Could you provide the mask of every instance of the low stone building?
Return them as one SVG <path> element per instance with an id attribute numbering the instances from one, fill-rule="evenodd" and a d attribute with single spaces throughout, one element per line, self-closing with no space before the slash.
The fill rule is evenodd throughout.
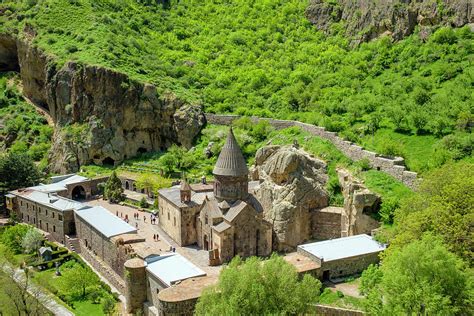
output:
<path id="1" fill-rule="evenodd" d="M 98 184 L 100 183 L 104 183 L 107 181 L 107 177 L 102 177 L 91 179 L 79 175 L 73 174 L 51 177 L 51 184 L 41 184 L 37 186 L 30 187 L 30 189 L 46 193 L 54 193 L 61 196 L 76 200 L 83 200 L 88 199 L 95 195 L 99 193 Z"/>
<path id="2" fill-rule="evenodd" d="M 297 253 L 307 257 L 314 261 L 320 267 L 318 277 L 323 280 L 335 279 L 360 273 L 367 268 L 370 264 L 374 264 L 379 262 L 379 254 L 385 250 L 386 246 L 374 240 L 371 236 L 364 234 L 351 236 L 301 245 L 297 247 Z"/>
<path id="3" fill-rule="evenodd" d="M 27 189 L 21 189 L 10 192 L 7 196 L 7 207 L 9 211 L 15 214 L 20 221 L 32 225 L 45 232 L 50 239 L 65 244 L 66 236 L 71 236 L 76 234 L 76 229 L 74 215 L 74 210 L 86 207 L 78 202 L 58 195 L 53 193 L 46 193 L 41 191 L 37 191 L 32 188 Z"/>
<path id="4" fill-rule="evenodd" d="M 80 244 L 82 254 L 87 256 L 91 254 L 107 264 L 121 278 L 124 272 L 124 263 L 134 255 L 134 250 L 128 245 L 138 242 L 144 241 L 144 238 L 138 235 L 136 229 L 101 206 L 83 208 L 75 211 L 75 218 L 77 234 Z M 91 261 L 96 261 L 93 257 Z"/>

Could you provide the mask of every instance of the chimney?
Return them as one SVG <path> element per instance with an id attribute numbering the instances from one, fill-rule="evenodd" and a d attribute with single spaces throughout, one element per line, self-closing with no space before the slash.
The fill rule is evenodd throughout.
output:
<path id="1" fill-rule="evenodd" d="M 205 176 L 202 176 L 201 181 L 202 184 L 207 184 L 207 181 Z"/>

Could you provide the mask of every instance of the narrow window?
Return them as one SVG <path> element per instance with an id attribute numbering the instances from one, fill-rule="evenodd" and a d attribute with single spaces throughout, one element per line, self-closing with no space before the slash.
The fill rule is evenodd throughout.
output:
<path id="1" fill-rule="evenodd" d="M 62 219 L 62 215 L 58 215 L 58 220 L 61 221 L 62 221 L 63 217 Z"/>
<path id="2" fill-rule="evenodd" d="M 168 211 L 168 220 L 170 220 L 170 213 Z"/>
<path id="3" fill-rule="evenodd" d="M 174 226 L 176 226 L 176 217 L 174 217 Z"/>
<path id="4" fill-rule="evenodd" d="M 208 217 L 206 214 L 205 219 L 205 223 L 207 226 L 208 222 Z"/>
<path id="5" fill-rule="evenodd" d="M 56 232 L 56 229 L 54 224 L 53 227 L 53 232 Z"/>

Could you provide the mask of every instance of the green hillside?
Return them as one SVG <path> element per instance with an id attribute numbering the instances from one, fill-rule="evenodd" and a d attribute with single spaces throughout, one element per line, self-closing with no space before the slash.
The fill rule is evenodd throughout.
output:
<path id="1" fill-rule="evenodd" d="M 473 121 L 474 87 L 474 35 L 467 27 L 460 29 L 440 28 L 423 43 L 416 34 L 396 44 L 386 37 L 351 50 L 342 33 L 342 25 L 334 25 L 331 37 L 319 32 L 303 16 L 308 1 L 291 0 L 245 1 L 171 1 L 169 5 L 157 4 L 153 1 L 111 0 L 30 0 L 26 1 L 3 1 L 0 5 L 0 32 L 21 32 L 28 24 L 37 34 L 33 42 L 63 62 L 70 59 L 86 63 L 102 65 L 128 74 L 131 78 L 156 84 L 160 91 L 168 90 L 187 101 L 201 103 L 209 112 L 245 114 L 299 120 L 324 126 L 351 140 L 384 154 L 405 156 L 409 169 L 421 172 L 434 168 L 451 159 L 459 159 L 471 155 L 473 139 L 469 129 Z"/>

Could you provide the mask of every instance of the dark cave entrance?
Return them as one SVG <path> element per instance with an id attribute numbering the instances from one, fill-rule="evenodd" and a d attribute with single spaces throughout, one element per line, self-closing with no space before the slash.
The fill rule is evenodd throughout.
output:
<path id="1" fill-rule="evenodd" d="M 115 164 L 115 160 L 109 157 L 107 157 L 102 160 L 102 164 L 105 166 L 114 166 Z"/>
<path id="2" fill-rule="evenodd" d="M 79 186 L 74 187 L 74 188 L 72 191 L 72 199 L 75 200 L 85 200 L 86 198 L 86 192 L 84 188 L 85 187 Z"/>
<path id="3" fill-rule="evenodd" d="M 143 154 L 148 152 L 148 150 L 146 148 L 142 147 L 140 147 L 139 149 L 138 147 L 137 154 Z"/>

